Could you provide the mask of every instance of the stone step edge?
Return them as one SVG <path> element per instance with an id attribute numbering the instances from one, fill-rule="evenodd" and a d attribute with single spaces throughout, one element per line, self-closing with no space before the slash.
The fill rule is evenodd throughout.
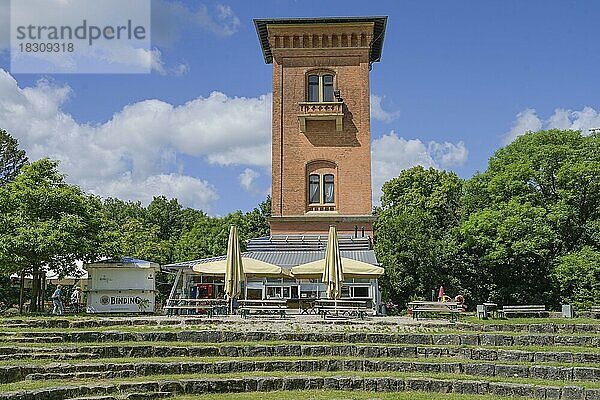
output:
<path id="1" fill-rule="evenodd" d="M 131 393 L 127 393 L 124 397 L 120 396 L 118 398 L 113 395 L 91 396 L 80 397 L 64 399 L 67 400 L 143 400 L 152 400 L 165 398 L 174 396 L 176 393 L 166 392 L 143 392 L 141 393 L 135 392 Z"/>
<path id="2" fill-rule="evenodd" d="M 105 331 L 88 331 L 52 333 L 60 336 L 64 342 L 83 343 L 88 342 L 100 342 L 104 343 L 126 341 L 137 342 L 141 341 L 156 342 L 167 341 L 171 342 L 180 341 L 213 343 L 254 341 L 314 342 L 357 343 L 388 343 L 421 344 L 478 345 L 501 346 L 547 346 L 570 347 L 574 346 L 583 347 L 600 347 L 600 335 L 584 335 L 574 336 L 550 334 L 532 334 L 512 335 L 497 333 L 402 333 L 395 334 L 342 332 L 344 333 L 309 333 L 287 332 L 280 333 L 256 331 L 245 332 L 225 331 L 183 331 L 174 332 L 155 331 L 145 332 Z M 28 332 L 29 337 L 38 338 L 42 343 L 49 332 Z"/>
<path id="3" fill-rule="evenodd" d="M 55 353 L 24 353 L 2 354 L 0 358 L 23 359 L 29 355 L 32 359 L 46 359 L 50 356 L 62 357 L 76 359 L 79 354 L 92 358 L 180 357 L 208 357 L 215 356 L 238 357 L 267 356 L 363 356 L 371 358 L 388 357 L 434 358 L 439 357 L 492 361 L 549 362 L 574 363 L 600 363 L 600 353 L 563 351 L 530 351 L 506 348 L 454 347 L 445 344 L 431 345 L 402 344 L 389 346 L 381 345 L 370 345 L 342 344 L 336 345 L 296 344 L 286 345 L 233 345 L 213 346 L 209 345 L 187 346 L 172 346 L 139 344 L 126 346 L 118 345 L 68 347 L 64 346 L 54 348 Z"/>
<path id="4" fill-rule="evenodd" d="M 133 392 L 167 392 L 175 394 L 196 394 L 213 393 L 285 391 L 314 389 L 337 390 L 357 390 L 379 392 L 419 391 L 437 393 L 480 394 L 489 394 L 501 396 L 520 396 L 541 399 L 587 400 L 600 399 L 600 389 L 588 389 L 578 386 L 568 386 L 560 387 L 526 384 L 469 380 L 449 380 L 426 378 L 357 377 L 349 376 L 319 377 L 309 376 L 296 376 L 292 377 L 258 377 L 207 379 L 195 379 L 136 382 L 115 384 L 76 386 L 54 387 L 23 391 L 0 393 L 0 400 L 32 400 Z"/>
<path id="5" fill-rule="evenodd" d="M 208 374 L 246 373 L 257 372 L 288 371 L 297 373 L 318 372 L 370 372 L 443 373 L 464 374 L 475 376 L 534 379 L 569 382 L 577 381 L 600 382 L 600 368 L 586 367 L 528 366 L 519 365 L 486 363 L 439 363 L 407 361 L 345 360 L 330 359 L 320 360 L 274 360 L 264 361 L 238 361 L 234 360 L 211 362 L 138 363 L 133 364 L 113 365 L 107 364 L 105 370 L 81 370 L 65 372 L 41 372 L 27 371 L 26 376 L 21 370 L 20 380 L 34 380 L 94 378 L 103 379 L 149 376 L 153 375 Z M 11 378 L 17 378 L 16 374 Z"/>

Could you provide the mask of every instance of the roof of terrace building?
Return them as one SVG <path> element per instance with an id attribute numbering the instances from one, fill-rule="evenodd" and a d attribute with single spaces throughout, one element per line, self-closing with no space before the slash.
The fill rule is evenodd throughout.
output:
<path id="1" fill-rule="evenodd" d="M 285 269 L 290 269 L 295 266 L 319 260 L 324 258 L 327 239 L 327 235 L 276 235 L 274 236 L 251 239 L 247 245 L 247 251 L 242 253 L 243 257 L 252 258 L 279 266 Z M 339 235 L 338 239 L 341 256 L 347 258 L 379 266 L 374 251 L 370 249 L 370 237 L 355 237 L 351 235 Z M 226 255 L 169 264 L 162 267 L 167 270 L 175 270 L 181 268 L 191 268 L 193 265 L 215 261 L 224 260 Z"/>

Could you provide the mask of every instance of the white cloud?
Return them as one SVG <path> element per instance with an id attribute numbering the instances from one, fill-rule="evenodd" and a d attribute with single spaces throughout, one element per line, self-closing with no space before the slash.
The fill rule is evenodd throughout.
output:
<path id="1" fill-rule="evenodd" d="M 592 128 L 600 128 L 600 112 L 596 110 L 591 107 L 585 107 L 579 111 L 575 111 L 567 110 L 567 111 L 571 125 L 568 129 L 579 130 L 585 135 L 589 135 Z M 560 110 L 556 110 L 555 112 L 555 113 Z M 548 126 L 551 128 L 553 126 Z"/>
<path id="2" fill-rule="evenodd" d="M 433 158 L 439 162 L 440 166 L 444 168 L 464 165 L 468 157 L 468 150 L 462 141 L 455 144 L 448 142 L 440 143 L 433 141 L 428 143 L 428 151 L 432 156 Z"/>
<path id="3" fill-rule="evenodd" d="M 254 98 L 229 97 L 216 91 L 205 98 L 200 97 L 179 106 L 153 99 L 131 104 L 114 114 L 110 120 L 94 126 L 78 122 L 61 108 L 71 94 L 69 86 L 58 86 L 46 80 L 39 80 L 35 86 L 20 88 L 10 74 L 0 68 L 0 126 L 16 137 L 31 159 L 50 157 L 61 161 L 61 168 L 68 176 L 69 181 L 80 185 L 86 190 L 105 196 L 116 196 L 124 199 L 147 201 L 154 195 L 177 197 L 183 204 L 210 211 L 217 196 L 215 188 L 202 179 L 169 173 L 178 167 L 178 155 L 201 157 L 214 164 L 223 166 L 238 165 L 265 167 L 270 166 L 271 94 Z"/>
<path id="4" fill-rule="evenodd" d="M 536 113 L 535 109 L 527 109 L 517 114 L 515 123 L 514 124 L 510 131 L 505 134 L 503 140 L 505 144 L 512 142 L 513 140 L 527 132 L 536 132 L 542 128 L 542 122 Z"/>
<path id="5" fill-rule="evenodd" d="M 371 118 L 382 121 L 388 123 L 394 120 L 399 117 L 400 111 L 388 112 L 383 109 L 381 105 L 382 97 L 372 94 L 370 96 L 370 106 Z"/>
<path id="6" fill-rule="evenodd" d="M 600 127 L 600 112 L 591 107 L 587 106 L 578 111 L 567 109 L 557 108 L 551 116 L 545 120 L 537 116 L 535 109 L 527 109 L 519 113 L 512 129 L 504 135 L 504 140 L 505 144 L 510 143 L 519 136 L 529 131 L 535 132 L 544 129 L 580 130 L 583 135 L 590 135 L 590 129 Z"/>
<path id="7" fill-rule="evenodd" d="M 406 140 L 393 132 L 372 141 L 372 172 L 373 204 L 379 204 L 382 193 L 381 188 L 385 182 L 399 175 L 400 171 L 419 165 L 427 168 L 431 167 L 436 168 L 460 165 L 465 163 L 468 155 L 468 151 L 463 142 L 453 144 L 448 142 L 440 143 L 432 141 L 427 144 L 417 139 Z"/>
<path id="8" fill-rule="evenodd" d="M 255 186 L 256 180 L 260 175 L 259 173 L 250 168 L 246 168 L 238 177 L 239 183 L 242 188 L 249 193 L 256 193 L 257 190 Z"/>

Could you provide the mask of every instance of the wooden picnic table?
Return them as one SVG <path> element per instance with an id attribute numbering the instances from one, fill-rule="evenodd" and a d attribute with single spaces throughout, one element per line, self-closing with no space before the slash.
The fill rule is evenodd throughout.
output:
<path id="1" fill-rule="evenodd" d="M 365 300 L 343 299 L 336 300 L 328 299 L 320 299 L 315 301 L 315 307 L 318 313 L 325 319 L 328 315 L 337 317 L 342 316 L 349 316 L 347 317 L 355 316 L 363 320 L 370 310 L 367 307 L 367 303 Z"/>
<path id="2" fill-rule="evenodd" d="M 283 299 L 264 299 L 260 300 L 238 300 L 240 314 L 243 318 L 247 318 L 250 314 L 271 315 L 277 315 L 282 318 L 286 316 L 287 310 L 287 301 Z"/>
<path id="3" fill-rule="evenodd" d="M 412 310 L 412 318 L 418 320 L 419 315 L 426 314 L 445 314 L 450 315 L 452 320 L 455 320 L 457 316 L 461 311 L 457 302 L 442 302 L 420 301 L 414 301 L 408 303 L 408 307 Z"/>
<path id="4" fill-rule="evenodd" d="M 221 314 L 224 315 L 228 313 L 228 302 L 224 299 L 198 299 L 183 298 L 179 299 L 169 299 L 163 309 L 166 310 L 168 315 L 183 315 L 188 313 L 197 314 L 204 312 L 210 317 Z"/>

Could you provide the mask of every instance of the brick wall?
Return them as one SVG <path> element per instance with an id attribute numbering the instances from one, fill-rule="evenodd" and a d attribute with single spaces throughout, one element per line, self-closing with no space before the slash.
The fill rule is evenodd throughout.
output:
<path id="1" fill-rule="evenodd" d="M 370 141 L 369 47 L 325 48 L 294 48 L 294 39 L 279 40 L 292 48 L 273 48 L 273 115 L 272 138 L 272 195 L 274 216 L 304 216 L 308 210 L 308 164 L 319 160 L 331 161 L 336 165 L 335 210 L 341 215 L 361 215 L 370 216 L 372 211 Z M 340 90 L 343 101 L 343 131 L 337 131 L 334 120 L 307 120 L 305 133 L 300 130 L 298 117 L 301 113 L 300 104 L 306 101 L 306 81 L 308 73 L 325 70 L 334 74 L 334 89 Z M 310 37 L 325 28 L 330 36 L 336 33 L 336 28 L 331 26 L 321 28 L 313 26 L 289 26 L 279 32 L 275 27 L 269 30 L 270 37 Z M 298 222 L 298 226 L 282 225 L 272 226 L 272 233 L 284 233 L 327 232 L 329 224 Z M 360 36 L 371 37 L 372 25 L 352 27 Z M 338 27 L 340 36 L 348 27 Z"/>

